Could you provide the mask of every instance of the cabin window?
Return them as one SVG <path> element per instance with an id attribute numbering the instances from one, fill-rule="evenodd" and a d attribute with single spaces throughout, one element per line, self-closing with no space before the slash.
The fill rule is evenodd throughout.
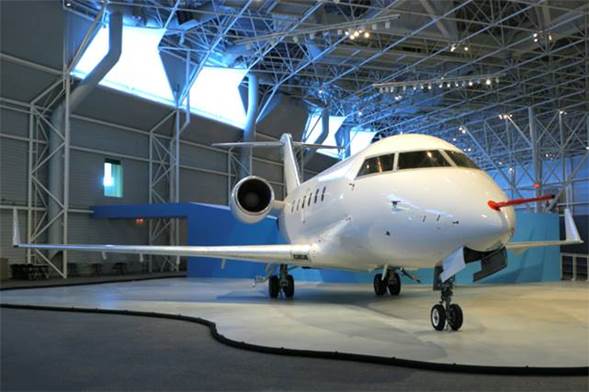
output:
<path id="1" fill-rule="evenodd" d="M 315 192 L 314 199 L 314 204 L 316 204 L 318 200 L 318 196 L 320 191 L 318 187 Z"/>
<path id="2" fill-rule="evenodd" d="M 442 167 L 452 166 L 450 164 L 439 151 L 435 150 L 429 151 L 417 151 L 400 153 L 398 159 L 398 170 L 407 169 L 421 168 Z"/>
<path id="3" fill-rule="evenodd" d="M 480 169 L 471 159 L 464 154 L 460 152 L 456 151 L 452 151 L 446 150 L 445 152 L 449 155 L 451 159 L 457 166 L 462 167 L 477 169 Z"/>
<path id="4" fill-rule="evenodd" d="M 312 199 L 312 191 L 309 195 L 308 202 L 307 206 L 310 206 Z"/>
<path id="5" fill-rule="evenodd" d="M 303 208 L 304 210 L 306 198 L 306 195 L 305 195 L 302 200 L 302 203 L 301 208 Z"/>
<path id="6" fill-rule="evenodd" d="M 294 213 L 295 204 L 294 201 L 291 203 L 291 214 Z"/>
<path id="7" fill-rule="evenodd" d="M 321 201 L 323 202 L 325 198 L 326 188 L 324 185 L 321 196 Z"/>

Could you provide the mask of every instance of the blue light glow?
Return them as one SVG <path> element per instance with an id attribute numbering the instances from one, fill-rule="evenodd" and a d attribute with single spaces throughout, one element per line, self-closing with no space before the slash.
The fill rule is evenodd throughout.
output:
<path id="1" fill-rule="evenodd" d="M 372 140 L 376 133 L 377 132 L 367 129 L 352 129 L 350 132 L 350 154 L 353 155 L 361 151 L 365 148 L 370 145 Z"/>
<path id="2" fill-rule="evenodd" d="M 141 97 L 174 106 L 174 99 L 159 55 L 158 46 L 165 31 L 164 29 L 142 28 L 123 26 L 122 53 L 119 60 L 99 84 L 115 89 L 137 95 Z M 108 28 L 102 27 L 97 33 L 76 66 L 72 73 L 76 77 L 83 78 L 96 66 L 108 51 Z"/>
<path id="3" fill-rule="evenodd" d="M 123 26 L 123 32 L 122 53 L 120 59 L 110 72 L 104 77 L 100 84 L 115 89 L 174 107 L 174 98 L 159 53 L 158 45 L 165 31 L 164 29 L 143 28 L 128 26 Z M 245 125 L 246 114 L 238 88 L 246 72 L 245 70 L 213 67 L 203 67 L 190 91 L 190 106 L 192 113 L 241 128 Z M 108 27 L 102 27 L 97 33 L 73 71 L 72 75 L 83 79 L 100 61 L 108 51 Z"/>
<path id="4" fill-rule="evenodd" d="M 306 142 L 310 143 L 314 143 L 321 133 L 321 117 L 320 113 L 312 113 L 308 118 L 304 134 L 307 135 Z M 328 146 L 337 146 L 336 138 L 335 135 L 342 125 L 346 117 L 342 116 L 329 116 L 329 132 L 327 137 L 322 144 Z M 336 158 L 340 158 L 340 153 L 334 149 L 319 149 L 318 152 L 322 154 Z"/>
<path id="5" fill-rule="evenodd" d="M 196 114 L 241 128 L 245 126 L 246 113 L 238 88 L 247 71 L 240 69 L 204 67 L 195 81 L 190 91 L 190 101 L 191 111 Z"/>

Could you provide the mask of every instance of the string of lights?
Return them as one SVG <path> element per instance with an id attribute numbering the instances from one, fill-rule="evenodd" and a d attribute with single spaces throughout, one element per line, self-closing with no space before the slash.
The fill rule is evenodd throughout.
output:
<path id="1" fill-rule="evenodd" d="M 364 38 L 370 38 L 372 32 L 376 32 L 379 28 L 391 29 L 391 21 L 399 18 L 400 14 L 391 14 L 389 15 L 376 17 L 369 19 L 362 19 L 333 24 L 323 25 L 295 30 L 290 32 L 278 32 L 250 37 L 237 40 L 235 44 L 250 44 L 263 41 L 270 41 L 280 39 L 286 39 L 291 38 L 293 42 L 298 42 L 306 37 L 313 39 L 320 34 L 327 34 L 334 32 L 339 36 L 346 35 L 351 41 L 361 36 Z"/>
<path id="2" fill-rule="evenodd" d="M 422 90 L 431 90 L 434 88 L 447 88 L 472 87 L 478 85 L 491 86 L 500 82 L 500 75 L 496 74 L 484 74 L 484 75 L 449 77 L 443 76 L 439 78 L 426 80 L 415 80 L 381 83 L 376 83 L 371 86 L 378 89 L 380 93 L 401 93 L 413 90 L 413 91 Z M 394 97 L 396 98 L 400 95 L 398 94 Z"/>

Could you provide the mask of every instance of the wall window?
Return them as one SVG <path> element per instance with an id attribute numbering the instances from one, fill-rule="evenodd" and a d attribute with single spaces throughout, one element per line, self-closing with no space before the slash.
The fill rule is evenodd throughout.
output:
<path id="1" fill-rule="evenodd" d="M 317 139 L 320 135 L 322 130 L 321 117 L 320 112 L 309 114 L 305 128 L 304 135 L 306 135 L 304 140 L 308 143 L 315 143 Z M 329 116 L 329 132 L 327 137 L 322 144 L 328 146 L 336 146 L 337 143 L 335 135 L 345 120 L 345 117 L 341 116 Z M 339 158 L 340 150 L 334 149 L 318 149 L 317 152 L 326 155 L 336 158 Z"/>
<path id="2" fill-rule="evenodd" d="M 350 154 L 354 155 L 361 151 L 370 145 L 376 133 L 376 132 L 369 129 L 355 127 L 350 130 Z"/>
<path id="3" fill-rule="evenodd" d="M 123 26 L 122 51 L 120 59 L 100 82 L 99 84 L 155 101 L 174 106 L 174 99 L 159 53 L 158 45 L 165 33 L 165 29 L 159 29 Z M 108 26 L 103 26 L 97 33 L 72 72 L 75 77 L 83 78 L 92 71 L 109 50 Z"/>
<path id="4" fill-rule="evenodd" d="M 122 167 L 121 162 L 116 160 L 106 159 L 104 162 L 104 172 L 102 181 L 103 185 L 104 192 L 104 196 L 109 197 L 114 197 L 119 198 L 123 197 L 123 171 Z"/>
<path id="5" fill-rule="evenodd" d="M 100 82 L 101 85 L 122 91 L 171 106 L 175 106 L 175 98 L 169 84 L 159 52 L 159 46 L 166 29 L 160 29 L 128 26 L 124 25 L 123 29 L 121 58 Z M 246 73 L 246 69 L 222 68 L 206 66 L 200 72 L 190 90 L 190 108 L 193 113 L 240 128 L 245 125 L 246 113 L 238 88 Z M 91 72 L 109 50 L 108 26 L 101 26 L 71 74 L 82 79 Z"/>

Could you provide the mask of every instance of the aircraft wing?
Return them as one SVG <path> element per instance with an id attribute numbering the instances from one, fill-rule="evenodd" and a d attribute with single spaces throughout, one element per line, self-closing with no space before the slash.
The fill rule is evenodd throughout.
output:
<path id="1" fill-rule="evenodd" d="M 105 253 L 117 253 L 147 255 L 181 256 L 192 257 L 205 257 L 221 259 L 236 259 L 264 263 L 277 263 L 281 262 L 293 265 L 305 266 L 310 265 L 310 255 L 311 245 L 303 244 L 266 245 L 207 246 L 176 246 L 142 245 L 118 245 L 96 244 L 33 244 L 21 243 L 16 209 L 13 215 L 13 246 L 17 248 L 32 249 L 59 250 Z"/>
<path id="2" fill-rule="evenodd" d="M 558 246 L 578 244 L 583 242 L 579 234 L 569 209 L 565 209 L 564 212 L 566 240 L 533 241 L 523 242 L 510 242 L 505 245 L 506 249 L 511 250 L 525 250 L 529 248 L 536 247 Z"/>

